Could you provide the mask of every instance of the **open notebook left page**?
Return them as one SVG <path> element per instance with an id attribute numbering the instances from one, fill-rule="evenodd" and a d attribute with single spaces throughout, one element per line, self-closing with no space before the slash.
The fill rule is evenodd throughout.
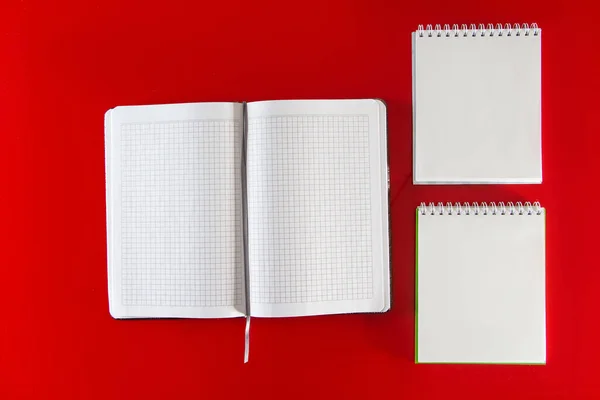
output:
<path id="1" fill-rule="evenodd" d="M 116 318 L 172 317 L 209 318 L 244 316 L 246 310 L 245 297 L 243 246 L 241 163 L 243 105 L 234 103 L 192 103 L 163 105 L 116 107 L 105 114 L 108 268 L 110 314 Z"/>

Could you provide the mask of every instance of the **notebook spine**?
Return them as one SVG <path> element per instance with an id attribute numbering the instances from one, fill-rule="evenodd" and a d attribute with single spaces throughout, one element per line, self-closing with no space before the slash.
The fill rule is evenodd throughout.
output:
<path id="1" fill-rule="evenodd" d="M 419 211 L 421 215 L 541 215 L 543 210 L 539 202 L 532 203 L 528 202 L 523 203 L 519 202 L 514 203 L 510 202 L 506 203 L 502 202 L 496 203 L 492 202 L 488 205 L 487 203 L 466 203 L 462 204 L 458 203 L 453 204 L 449 202 L 445 205 L 441 202 L 436 205 L 432 203 L 427 204 L 423 202 L 419 207 Z"/>
<path id="2" fill-rule="evenodd" d="M 448 23 L 443 25 L 437 24 L 434 26 L 427 24 L 424 29 L 423 25 L 418 25 L 417 34 L 420 37 L 478 37 L 527 36 L 537 36 L 541 34 L 541 30 L 535 22 L 530 25 L 526 23 L 522 24 L 497 24 L 495 25 L 491 24 L 470 24 L 468 27 L 467 24 L 462 24 L 459 29 L 459 24 L 453 24 L 451 27 Z"/>

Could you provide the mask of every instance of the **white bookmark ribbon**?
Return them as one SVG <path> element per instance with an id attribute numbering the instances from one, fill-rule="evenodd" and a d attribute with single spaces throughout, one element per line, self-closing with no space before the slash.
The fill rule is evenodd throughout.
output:
<path id="1" fill-rule="evenodd" d="M 244 363 L 248 363 L 249 358 L 250 332 L 250 321 L 251 317 L 247 315 L 246 319 L 245 334 L 245 340 L 244 359 Z"/>

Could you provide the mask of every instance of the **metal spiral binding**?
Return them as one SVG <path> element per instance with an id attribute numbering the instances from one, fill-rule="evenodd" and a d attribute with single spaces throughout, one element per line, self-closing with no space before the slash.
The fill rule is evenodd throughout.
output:
<path id="1" fill-rule="evenodd" d="M 522 24 L 503 24 L 489 24 L 469 25 L 463 23 L 459 29 L 458 24 L 453 24 L 452 27 L 448 24 L 444 24 L 443 27 L 439 24 L 434 25 L 428 24 L 424 29 L 422 25 L 418 25 L 417 31 L 418 37 L 466 37 L 470 36 L 474 37 L 515 36 L 538 36 L 542 31 L 535 22 L 530 25 L 526 23 Z"/>
<path id="2" fill-rule="evenodd" d="M 466 202 L 462 205 L 458 202 L 453 205 L 451 202 L 444 204 L 440 202 L 436 205 L 432 202 L 428 204 L 422 202 L 419 207 L 419 213 L 422 215 L 541 215 L 543 209 L 538 201 L 533 203 L 527 202 L 523 203 L 519 202 L 514 203 L 510 202 L 506 203 L 502 202 L 497 203 L 492 202 L 488 205 L 486 202 L 480 203 L 475 202 L 471 204 Z"/>

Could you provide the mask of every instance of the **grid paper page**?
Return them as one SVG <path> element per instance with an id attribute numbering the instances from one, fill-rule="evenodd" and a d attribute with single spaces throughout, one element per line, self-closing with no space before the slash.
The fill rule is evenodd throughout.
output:
<path id="1" fill-rule="evenodd" d="M 288 115 L 253 117 L 250 112 L 248 135 L 248 210 L 250 277 L 250 289 L 253 314 L 258 304 L 281 304 L 355 301 L 374 299 L 373 253 L 369 137 L 369 115 Z"/>
<path id="2" fill-rule="evenodd" d="M 120 215 L 121 248 L 120 269 L 121 305 L 127 308 L 175 309 L 201 307 L 215 308 L 242 305 L 243 283 L 241 213 L 241 179 L 240 166 L 241 144 L 241 120 L 198 119 L 194 120 L 127 123 L 120 124 L 120 192 L 121 196 Z"/>
<path id="3" fill-rule="evenodd" d="M 122 126 L 122 262 L 123 303 L 127 305 L 162 306 L 221 306 L 240 304 L 241 284 L 240 255 L 241 237 L 239 229 L 241 216 L 238 165 L 235 161 L 235 155 L 239 150 L 239 122 L 207 120 L 142 124 L 126 124 Z"/>
<path id="4" fill-rule="evenodd" d="M 249 162 L 251 171 L 260 171 L 249 184 L 253 191 L 248 208 L 250 219 L 250 257 L 252 261 L 251 298 L 256 303 L 307 302 L 372 298 L 372 276 L 370 198 L 368 146 L 368 117 L 362 116 L 302 116 L 257 118 L 249 120 L 249 130 L 252 136 L 248 143 L 253 156 Z"/>

